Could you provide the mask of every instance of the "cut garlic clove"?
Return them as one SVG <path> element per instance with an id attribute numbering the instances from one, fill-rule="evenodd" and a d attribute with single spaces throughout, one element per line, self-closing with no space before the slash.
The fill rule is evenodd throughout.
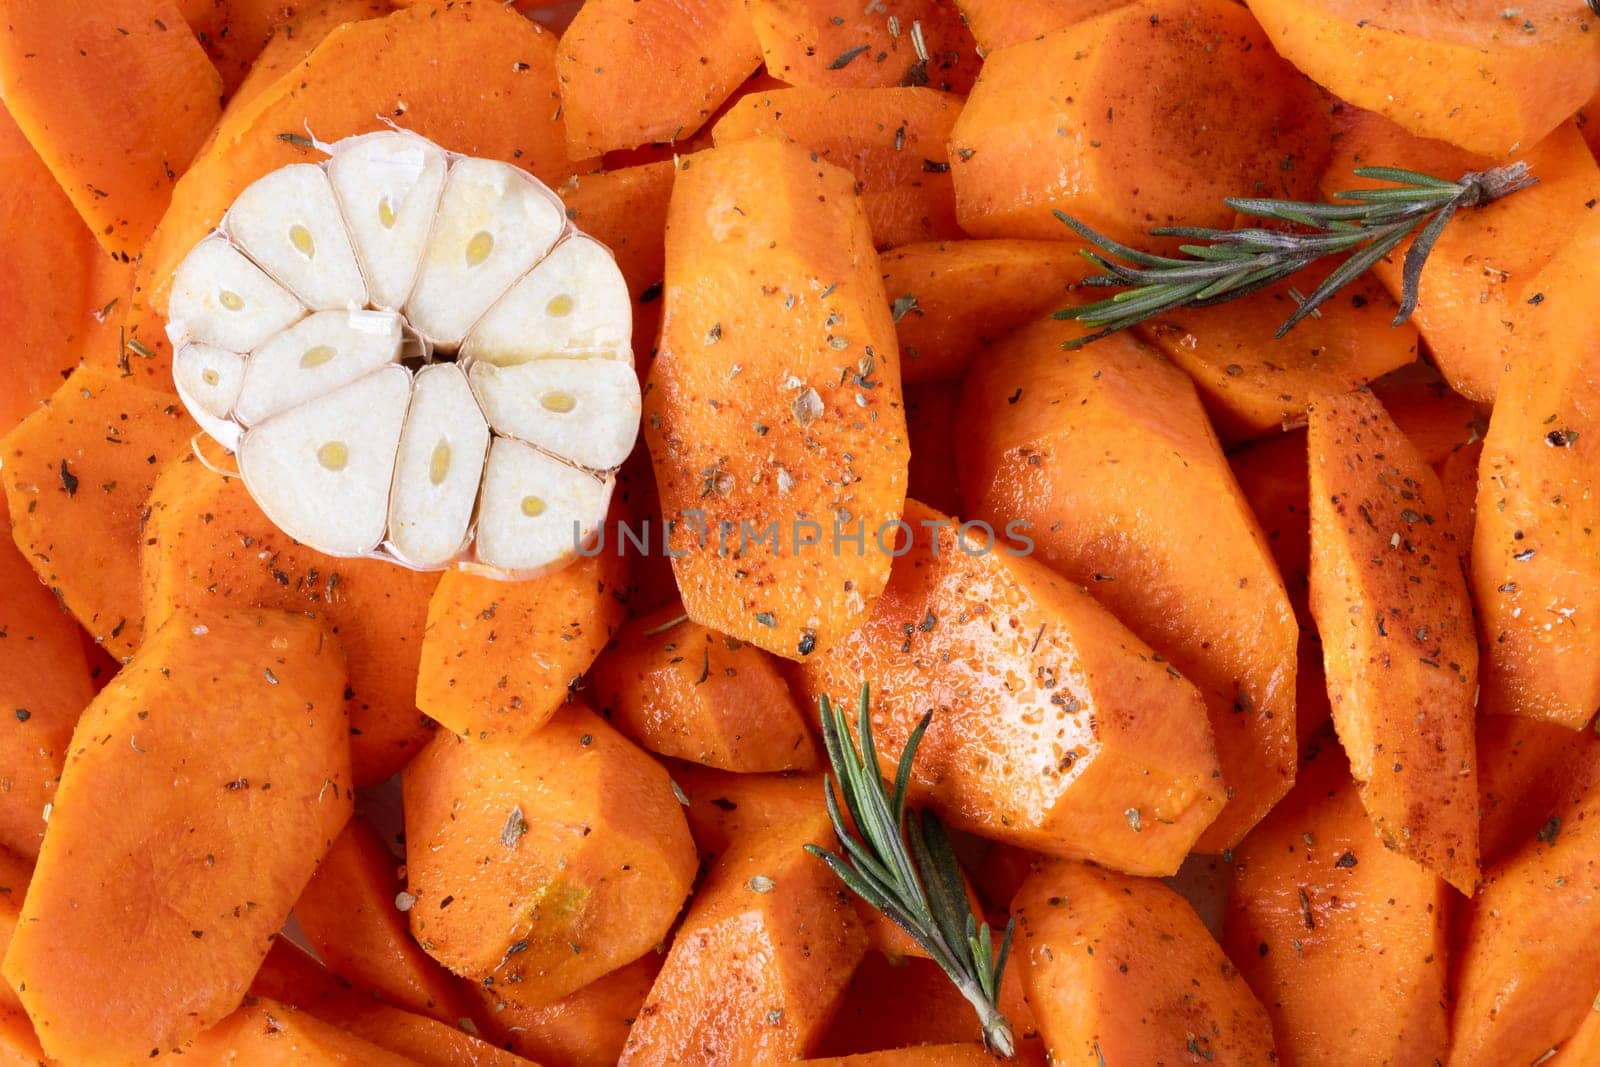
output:
<path id="1" fill-rule="evenodd" d="M 245 377 L 246 360 L 237 353 L 202 343 L 191 343 L 179 349 L 173 357 L 173 378 L 179 397 L 205 432 L 225 447 L 232 449 L 236 446 L 241 428 L 229 418 Z"/>
<path id="2" fill-rule="evenodd" d="M 618 467 L 633 448 L 640 417 L 641 397 L 636 373 L 630 364 L 608 359 L 545 359 L 508 366 L 480 363 L 471 366 L 469 375 L 491 426 L 498 432 L 536 445 L 575 464 L 599 471 Z"/>
<path id="3" fill-rule="evenodd" d="M 491 435 L 464 373 L 454 364 L 436 364 L 416 373 L 411 406 L 401 438 L 390 505 L 389 542 L 397 557 L 415 567 L 440 567 L 458 556 L 467 542 Z"/>
<path id="4" fill-rule="evenodd" d="M 545 187 L 520 170 L 496 161 L 469 158 L 456 161 L 450 170 L 416 283 L 405 309 L 412 326 L 442 349 L 454 350 L 473 325 L 510 286 L 549 251 L 563 230 L 566 218 L 558 200 Z"/>
<path id="5" fill-rule="evenodd" d="M 605 516 L 614 483 L 563 463 L 523 443 L 504 437 L 493 439 L 486 468 L 476 530 L 476 558 L 479 563 L 502 571 L 521 572 L 538 570 L 575 555 L 578 546 L 590 540 Z"/>
<path id="6" fill-rule="evenodd" d="M 358 556 L 373 552 L 383 539 L 387 524 L 388 504 L 398 445 L 411 394 L 411 373 L 400 365 L 380 369 L 355 382 L 266 420 L 243 435 L 238 452 L 240 470 L 252 495 L 273 523 L 310 547 L 333 556 Z"/>
<path id="7" fill-rule="evenodd" d="M 327 175 L 320 165 L 294 164 L 269 173 L 245 189 L 225 216 L 222 228 L 229 238 L 276 280 L 312 309 L 342 309 L 363 307 L 367 302 L 367 291 Z"/>
<path id="8" fill-rule="evenodd" d="M 626 283 L 611 254 L 601 244 L 585 236 L 575 236 L 561 243 L 487 312 L 462 344 L 462 359 L 508 365 L 555 356 L 601 355 L 633 363 L 631 344 L 632 306 Z"/>
<path id="9" fill-rule="evenodd" d="M 410 296 L 434 220 L 448 168 L 446 155 L 430 142 L 418 136 L 397 131 L 384 131 L 341 141 L 328 165 L 329 177 L 344 214 L 368 287 L 370 304 L 381 309 L 400 309 Z"/>
<path id="10" fill-rule="evenodd" d="M 402 339 L 402 319 L 394 313 L 363 311 L 322 311 L 311 315 L 266 342 L 249 360 L 243 386 L 234 409 L 237 419 L 249 427 L 275 414 L 349 383 L 398 358 Z"/>
<path id="11" fill-rule="evenodd" d="M 167 332 L 175 346 L 195 340 L 237 352 L 248 352 L 306 314 L 300 302 L 224 239 L 214 236 L 199 242 L 174 272 L 169 299 Z"/>

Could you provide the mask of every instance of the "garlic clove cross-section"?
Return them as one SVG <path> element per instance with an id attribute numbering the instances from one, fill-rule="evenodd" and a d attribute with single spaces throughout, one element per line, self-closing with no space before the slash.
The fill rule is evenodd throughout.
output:
<path id="1" fill-rule="evenodd" d="M 604 522 L 619 467 L 636 442 L 641 403 L 632 350 L 632 301 L 610 250 L 573 228 L 558 197 L 534 177 L 508 163 L 457 156 L 412 133 L 390 128 L 323 146 L 325 162 L 286 165 L 249 185 L 225 214 L 220 228 L 196 245 L 174 273 L 168 306 L 177 394 L 207 434 L 237 455 L 240 478 L 271 521 L 299 542 L 330 555 L 381 558 L 416 570 L 461 566 L 504 579 L 529 576 L 572 559 Z"/>

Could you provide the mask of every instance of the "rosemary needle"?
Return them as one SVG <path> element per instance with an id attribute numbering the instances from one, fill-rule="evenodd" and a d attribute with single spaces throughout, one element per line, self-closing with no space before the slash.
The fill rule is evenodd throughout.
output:
<path id="1" fill-rule="evenodd" d="M 1055 216 L 1102 252 L 1084 249 L 1082 253 L 1105 272 L 1084 279 L 1085 286 L 1125 288 L 1109 298 L 1054 313 L 1057 319 L 1074 319 L 1098 330 L 1063 344 L 1072 349 L 1177 308 L 1210 306 L 1243 297 L 1287 278 L 1322 258 L 1344 255 L 1346 259 L 1303 299 L 1274 335 L 1280 338 L 1331 296 L 1416 234 L 1402 266 L 1402 298 L 1394 326 L 1407 321 L 1416 306 L 1422 268 L 1440 233 L 1458 210 L 1487 204 L 1538 182 L 1520 162 L 1446 180 L 1419 172 L 1385 167 L 1357 168 L 1357 177 L 1386 182 L 1391 186 L 1338 193 L 1330 203 L 1258 198 L 1228 198 L 1224 203 L 1243 215 L 1290 224 L 1298 229 L 1170 227 L 1152 230 L 1152 235 L 1186 239 L 1179 249 L 1187 258 L 1149 254 L 1121 244 L 1058 210 Z"/>
<path id="2" fill-rule="evenodd" d="M 987 1048 L 1009 1058 L 1016 1049 L 1011 1027 L 998 1008 L 999 985 L 1010 950 L 1014 923 L 1008 923 L 996 955 L 991 928 L 972 913 L 961 873 L 943 825 L 931 811 L 907 812 L 907 791 L 916 751 L 932 715 L 925 715 L 913 731 L 899 759 L 892 796 L 880 776 L 869 716 L 869 685 L 861 685 L 857 723 L 859 748 L 851 735 L 843 708 L 822 697 L 820 703 L 823 738 L 833 773 L 825 782 L 827 808 L 845 855 L 808 843 L 805 850 L 822 859 L 851 891 L 903 929 L 937 963 L 977 1012 Z M 852 833 L 838 802 L 840 795 L 859 834 Z"/>

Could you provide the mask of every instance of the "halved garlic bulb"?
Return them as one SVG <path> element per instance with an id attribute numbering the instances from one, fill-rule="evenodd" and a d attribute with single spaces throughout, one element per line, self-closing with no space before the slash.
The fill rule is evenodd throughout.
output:
<path id="1" fill-rule="evenodd" d="M 386 129 L 329 145 L 327 162 L 284 166 L 245 188 L 217 231 L 196 245 L 173 275 L 168 330 L 175 344 L 174 379 L 180 397 L 208 435 L 237 453 L 241 478 L 269 518 L 294 539 L 333 556 L 379 556 L 418 570 L 459 564 L 504 577 L 521 576 L 569 560 L 605 519 L 617 469 L 637 439 L 641 397 L 631 349 L 631 300 L 609 250 L 573 229 L 559 199 L 537 179 L 506 163 L 457 156 L 414 134 Z"/>

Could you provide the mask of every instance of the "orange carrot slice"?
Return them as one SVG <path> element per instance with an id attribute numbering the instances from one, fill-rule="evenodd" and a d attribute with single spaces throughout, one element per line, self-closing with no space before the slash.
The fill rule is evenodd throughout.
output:
<path id="1" fill-rule="evenodd" d="M 959 382 L 927 382 L 907 385 L 904 396 L 908 436 L 912 452 L 908 473 L 908 495 L 946 514 L 957 514 L 961 509 L 957 452 L 959 446 L 955 429 L 960 403 Z"/>
<path id="2" fill-rule="evenodd" d="M 314 620 L 275 611 L 239 614 L 177 615 L 147 638 L 139 653 L 90 705 L 78 727 L 20 922 L 4 961 L 4 975 L 18 991 L 50 1056 L 71 1062 L 130 1061 L 178 1048 L 236 1007 L 302 888 L 352 810 L 343 700 L 344 662 L 337 642 Z"/>
<path id="3" fill-rule="evenodd" d="M 694 134 L 761 63 L 760 44 L 740 0 L 588 0 L 561 38 L 558 68 L 568 151 L 574 159 L 655 142 L 677 141 Z"/>
<path id="4" fill-rule="evenodd" d="M 949 173 L 947 141 L 963 103 L 959 97 L 925 88 L 858 89 L 783 88 L 744 96 L 717 123 L 712 133 L 718 146 L 762 138 L 790 141 L 853 173 L 876 245 L 883 247 L 962 236 L 956 221 L 954 192 Z"/>
<path id="5" fill-rule="evenodd" d="M 956 0 L 963 17 L 984 54 L 988 55 L 1000 48 L 1030 40 L 1125 5 L 1132 0 Z"/>
<path id="6" fill-rule="evenodd" d="M 1452 452 L 1471 441 L 1482 437 L 1487 428 L 1486 411 L 1453 390 L 1431 363 L 1419 361 L 1385 375 L 1371 383 L 1372 391 L 1426 461 L 1439 464 Z"/>
<path id="7" fill-rule="evenodd" d="M 32 873 L 32 864 L 28 858 L 4 848 L 0 848 L 0 958 L 4 954 L 13 940 Z M 7 1014 L 24 1012 L 24 1005 L 8 982 L 0 981 L 0 1012 Z"/>
<path id="8" fill-rule="evenodd" d="M 199 1062 L 225 1064 L 246 1063 L 263 1067 L 298 1067 L 309 1064 L 331 1067 L 419 1067 L 421 1061 L 391 1051 L 330 1024 L 298 1008 L 269 999 L 251 997 L 243 1006 L 202 1034 L 183 1052 Z"/>
<path id="9" fill-rule="evenodd" d="M 181 11 L 168 0 L 115 0 L 87 5 L 62 4 L 54 0 L 6 0 L 0 10 L 7 31 L 0 38 L 0 76 L 8 109 L 107 253 L 128 259 L 138 254 L 165 210 L 177 177 L 182 174 L 220 115 L 221 78 L 185 24 Z"/>
<path id="10" fill-rule="evenodd" d="M 757 835 L 781 825 L 825 811 L 822 779 L 821 775 L 745 774 L 715 770 L 693 764 L 674 764 L 671 769 L 673 781 L 678 784 L 688 800 L 685 810 L 691 832 L 699 851 L 712 856 L 720 855 L 735 841 L 749 835 Z"/>
<path id="11" fill-rule="evenodd" d="M 1477 729 L 1480 804 L 1480 849 L 1485 864 L 1495 864 L 1543 834 L 1548 836 L 1561 813 L 1582 798 L 1600 779 L 1600 737 L 1592 731 L 1574 731 L 1560 725 L 1516 716 L 1486 715 L 1480 718 Z"/>
<path id="12" fill-rule="evenodd" d="M 967 516 L 998 527 L 1025 521 L 1041 560 L 1088 590 L 1197 687 L 1206 700 L 1229 803 L 1198 845 L 1203 850 L 1229 849 L 1287 790 L 1293 781 L 1296 626 L 1288 597 L 1267 546 L 1187 376 L 1126 335 L 1113 335 L 1073 354 L 1059 348 L 1076 327 L 1046 319 L 991 350 L 965 378 L 961 482 Z"/>
<path id="13" fill-rule="evenodd" d="M 1277 51 L 1342 100 L 1382 114 L 1420 136 L 1438 139 L 1495 158 L 1536 142 L 1569 117 L 1600 85 L 1600 52 L 1594 48 L 1592 33 L 1600 27 L 1590 11 L 1555 0 L 1539 0 L 1504 8 L 1488 4 L 1439 5 L 1428 0 L 1391 0 L 1377 5 L 1348 0 L 1249 0 L 1249 6 Z"/>
<path id="14" fill-rule="evenodd" d="M 1303 1063 L 1443 1061 L 1447 1045 L 1447 920 L 1451 894 L 1442 879 L 1385 847 L 1374 831 L 1343 757 L 1330 737 L 1324 739 L 1289 796 L 1237 847 L 1222 943 L 1271 1016 L 1280 1055 Z"/>
<path id="15" fill-rule="evenodd" d="M 964 95 L 970 89 L 981 65 L 974 41 L 954 0 L 882 0 L 865 6 L 849 0 L 750 0 L 748 7 L 769 73 L 792 85 L 830 89 L 923 86 Z"/>
<path id="16" fill-rule="evenodd" d="M 142 536 L 143 605 L 153 627 L 180 610 L 241 610 L 259 606 L 319 614 L 349 652 L 349 682 L 346 699 L 351 726 L 351 757 L 358 786 L 379 783 L 397 772 L 431 737 L 432 726 L 416 709 L 415 692 L 429 600 L 440 575 L 411 572 L 381 561 L 333 558 L 303 547 L 274 527 L 237 478 L 226 478 L 189 456 L 168 465 L 150 493 Z"/>
<path id="17" fill-rule="evenodd" d="M 561 1064 L 570 1067 L 614 1067 L 622 1053 L 629 1032 L 662 965 L 663 954 L 653 951 L 544 1007 L 528 1008 L 502 997 L 497 989 L 478 987 L 497 1025 L 508 1033 L 508 1045 L 520 1055 L 545 1064 Z"/>
<path id="18" fill-rule="evenodd" d="M 645 436 L 655 469 L 664 519 L 673 523 L 673 564 L 687 613 L 698 622 L 787 658 L 802 659 L 848 633 L 865 614 L 888 578 L 890 557 L 873 536 L 901 512 L 908 459 L 893 326 L 866 219 L 849 174 L 789 144 L 749 142 L 697 154 L 678 176 L 667 227 L 666 306 L 661 346 L 644 397 Z M 828 541 L 860 535 L 860 552 L 846 542 L 836 554 Z M 742 530 L 748 548 L 736 554 L 721 551 L 724 538 L 737 550 Z"/>

